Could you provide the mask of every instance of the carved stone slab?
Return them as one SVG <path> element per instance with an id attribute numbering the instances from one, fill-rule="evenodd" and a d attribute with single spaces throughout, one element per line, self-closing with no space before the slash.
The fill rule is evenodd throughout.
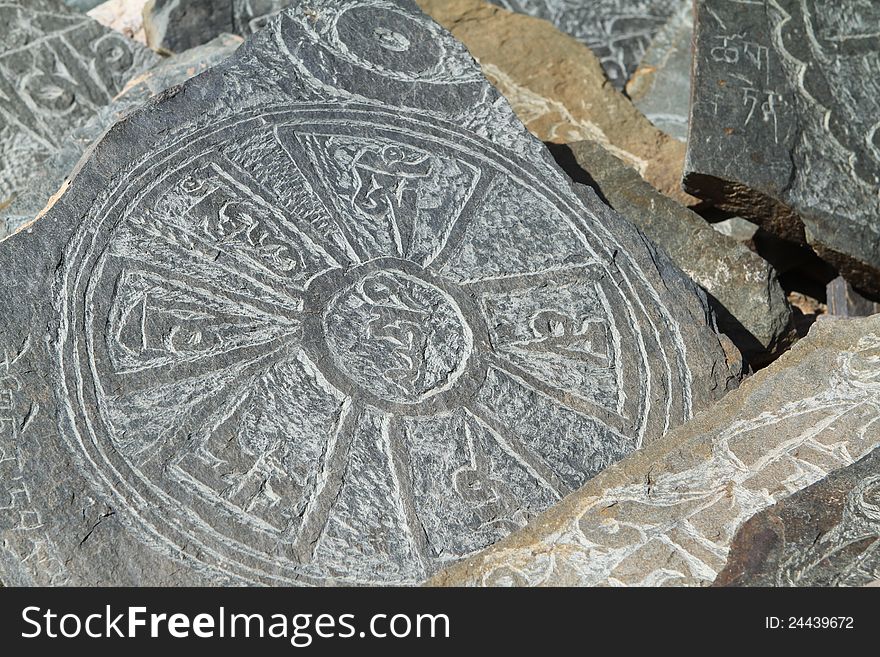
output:
<path id="1" fill-rule="evenodd" d="M 868 584 L 880 578 L 880 450 L 876 449 L 855 464 L 833 473 L 821 481 L 757 514 L 740 527 L 732 543 L 726 567 L 715 581 L 715 586 L 859 586 Z"/>
<path id="2" fill-rule="evenodd" d="M 293 4 L 292 0 L 148 0 L 143 11 L 144 27 L 148 44 L 157 51 L 169 53 L 180 52 L 208 42 L 223 33 L 227 33 L 247 37 L 265 26 L 269 19 L 285 7 Z"/>
<path id="3" fill-rule="evenodd" d="M 132 79 L 113 101 L 101 108 L 83 125 L 71 131 L 52 155 L 41 166 L 42 175 L 27 186 L 6 209 L 0 211 L 0 224 L 5 224 L 8 233 L 14 232 L 35 219 L 53 200 L 57 193 L 67 181 L 86 150 L 112 126 L 126 115 L 147 101 L 150 97 L 186 80 L 221 62 L 235 51 L 242 42 L 242 38 L 232 35 L 222 35 L 210 42 L 162 60 L 146 72 Z"/>
<path id="4" fill-rule="evenodd" d="M 686 141 L 690 103 L 693 26 L 693 5 L 689 2 L 683 4 L 657 33 L 626 85 L 626 92 L 633 103 L 657 127 L 681 141 Z"/>
<path id="5" fill-rule="evenodd" d="M 880 82 L 874 72 L 880 68 L 880 42 L 875 29 L 880 19 L 879 3 L 859 0 L 839 4 L 817 0 L 702 0 L 697 3 L 695 85 L 685 183 L 686 189 L 790 239 L 810 244 L 819 255 L 835 265 L 857 289 L 880 295 L 880 205 L 880 129 Z"/>
<path id="6" fill-rule="evenodd" d="M 44 175 L 43 163 L 59 146 L 68 132 L 83 123 L 117 94 L 128 80 L 156 61 L 156 57 L 146 48 L 80 14 L 72 12 L 55 0 L 41 0 L 33 2 L 15 2 L 0 0 L 0 24 L 6 26 L 0 48 L 0 210 L 8 206 L 31 181 L 39 181 Z M 0 240 L 8 233 L 6 225 L 0 224 Z"/>
<path id="7" fill-rule="evenodd" d="M 735 239 L 720 234 L 698 215 L 659 193 L 635 171 L 596 142 L 584 141 L 571 144 L 568 151 L 574 160 L 568 167 L 572 176 L 588 178 L 602 198 L 613 208 L 640 228 L 673 259 L 675 263 L 707 292 L 715 306 L 719 327 L 732 339 L 751 365 L 758 367 L 766 364 L 788 347 L 793 338 L 792 313 L 776 272 L 770 264 Z"/>
<path id="8" fill-rule="evenodd" d="M 744 382 L 740 388 L 684 426 L 607 470 L 522 530 L 475 557 L 443 571 L 431 583 L 443 585 L 710 585 L 725 565 L 734 534 L 743 523 L 758 512 L 822 479 L 827 473 L 847 467 L 880 445 L 880 318 L 818 321 L 807 336 L 771 365 Z"/>
<path id="9" fill-rule="evenodd" d="M 511 104 L 517 115 L 538 138 L 545 142 L 570 143 L 585 140 L 597 141 L 633 167 L 658 190 L 685 205 L 696 204 L 700 201 L 681 190 L 681 179 L 686 146 L 652 125 L 624 95 L 609 85 L 595 54 L 575 39 L 561 32 L 545 20 L 511 12 L 481 0 L 417 0 L 423 10 L 462 41 L 481 66 L 484 73 Z"/>
<path id="10" fill-rule="evenodd" d="M 529 135 L 459 43 L 407 2 L 324 2 L 286 10 L 222 64 L 169 91 L 110 130 L 48 213 L 0 248 L 0 333 L 7 356 L 5 421 L 0 443 L 20 490 L 10 509 L 30 512 L 65 569 L 56 579 L 72 583 L 418 583 L 439 566 L 490 545 L 630 451 L 653 441 L 735 385 L 703 296 L 645 238 L 583 188 L 572 187 L 539 141 Z M 34 538 L 10 520 L 0 542 L 18 558 L 5 581 L 44 582 L 49 575 L 31 553 Z"/>

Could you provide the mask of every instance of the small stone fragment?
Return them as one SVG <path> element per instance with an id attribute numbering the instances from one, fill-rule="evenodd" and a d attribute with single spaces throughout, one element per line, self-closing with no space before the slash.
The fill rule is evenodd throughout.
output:
<path id="1" fill-rule="evenodd" d="M 686 1 L 657 33 L 626 85 L 626 93 L 636 107 L 656 126 L 668 134 L 683 142 L 687 140 L 687 131 L 690 102 L 690 80 L 692 64 L 693 10 L 692 3 Z"/>
<path id="2" fill-rule="evenodd" d="M 869 316 L 880 312 L 880 303 L 867 299 L 854 290 L 850 284 L 842 277 L 837 277 L 827 285 L 826 291 L 828 314 L 843 317 L 852 317 Z"/>
<path id="3" fill-rule="evenodd" d="M 570 143 L 585 140 L 597 141 L 634 168 L 659 191 L 685 205 L 695 204 L 699 201 L 681 190 L 685 145 L 658 129 L 639 112 L 625 96 L 609 85 L 596 57 L 587 47 L 556 29 L 548 21 L 510 12 L 480 0 L 418 0 L 420 6 L 464 44 L 481 65 L 483 72 L 510 103 L 517 115 L 535 136 L 545 142 Z"/>
<path id="4" fill-rule="evenodd" d="M 715 586 L 857 586 L 866 585 L 880 578 L 880 449 L 876 449 L 849 467 L 834 472 L 824 479 L 756 514 L 740 527 L 732 542 L 726 566 L 715 581 Z"/>
<path id="5" fill-rule="evenodd" d="M 819 2 L 811 0 L 757 0 L 750 8 L 725 0 L 699 0 L 696 13 L 694 91 L 684 183 L 686 190 L 789 240 L 811 246 L 819 256 L 832 264 L 858 291 L 880 296 L 880 132 L 877 128 L 880 115 L 880 38 L 875 28 L 880 20 L 880 2 Z"/>
<path id="6" fill-rule="evenodd" d="M 676 264 L 708 293 L 715 307 L 720 329 L 732 339 L 751 365 L 756 367 L 765 365 L 789 345 L 794 337 L 791 312 L 776 272 L 765 260 L 734 239 L 721 235 L 699 216 L 658 192 L 632 169 L 595 142 L 584 141 L 569 145 L 570 151 L 580 171 L 589 177 L 598 193 L 610 206 L 645 232 L 648 237 L 668 254 Z"/>
<path id="7" fill-rule="evenodd" d="M 566 586 L 613 585 L 711 585 L 725 565 L 736 530 L 753 515 L 821 480 L 826 474 L 846 468 L 880 445 L 880 316 L 869 318 L 819 321 L 792 349 L 691 422 L 604 471 L 555 507 L 495 546 L 438 574 L 430 584 L 459 586 L 508 584 Z"/>

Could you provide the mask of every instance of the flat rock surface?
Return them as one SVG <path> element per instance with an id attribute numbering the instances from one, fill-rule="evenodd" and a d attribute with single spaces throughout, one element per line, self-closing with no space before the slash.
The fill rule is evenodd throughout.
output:
<path id="1" fill-rule="evenodd" d="M 825 475 L 850 465 L 880 445 L 880 316 L 863 319 L 818 321 L 807 336 L 769 367 L 754 375 L 712 408 L 660 440 L 604 471 L 556 507 L 492 548 L 439 574 L 431 583 L 441 585 L 710 585 L 725 565 L 734 534 L 743 523 L 758 512 L 822 479 Z"/>
<path id="2" fill-rule="evenodd" d="M 4 209 L 32 182 L 41 180 L 45 175 L 44 163 L 61 145 L 66 134 L 86 121 L 117 94 L 128 80 L 157 61 L 155 55 L 142 46 L 53 0 L 18 2 L 0 0 L 0 24 L 8 26 L 0 43 L 0 126 L 0 210 Z M 5 224 L 0 222 L 0 240 L 9 232 Z"/>
<path id="3" fill-rule="evenodd" d="M 726 567 L 715 581 L 715 586 L 859 586 L 866 585 L 880 578 L 880 449 L 876 449 L 855 464 L 833 473 L 819 482 L 769 507 L 744 523 L 733 539 Z"/>
<path id="4" fill-rule="evenodd" d="M 662 27 L 668 18 L 680 7 L 689 4 L 689 0 L 491 0 L 496 4 L 511 10 L 549 20 L 560 30 L 571 35 L 591 48 L 600 59 L 603 70 L 614 87 L 621 91 L 635 70 L 655 35 Z"/>
<path id="5" fill-rule="evenodd" d="M 7 232 L 12 233 L 34 220 L 47 206 L 66 182 L 87 149 L 108 129 L 151 97 L 198 74 L 219 63 L 234 52 L 242 42 L 241 36 L 222 35 L 212 41 L 177 55 L 161 60 L 146 72 L 133 78 L 111 103 L 101 108 L 83 125 L 71 131 L 52 155 L 41 165 L 42 175 L 27 186 L 6 209 L 0 211 L 0 224 L 5 225 Z"/>
<path id="6" fill-rule="evenodd" d="M 596 142 L 585 141 L 570 144 L 570 151 L 581 171 L 585 172 L 601 196 L 618 212 L 638 226 L 656 244 L 671 256 L 672 260 L 714 299 L 720 328 L 732 339 L 753 366 L 765 364 L 789 345 L 793 337 L 791 309 L 778 279 L 778 274 L 769 263 L 734 239 L 720 234 L 700 216 L 659 193 L 635 171 Z"/>
<path id="7" fill-rule="evenodd" d="M 0 326 L 5 412 L 0 440 L 5 472 L 2 578 L 5 583 L 130 584 L 251 583 L 418 583 L 441 565 L 490 545 L 632 450 L 654 441 L 736 385 L 704 297 L 646 238 L 558 169 L 542 143 L 528 133 L 461 45 L 407 2 L 314 2 L 284 11 L 222 64 L 170 90 L 110 129 L 55 204 L 27 230 L 13 234 L 0 250 Z"/>
<path id="8" fill-rule="evenodd" d="M 727 0 L 702 0 L 697 3 L 695 87 L 685 181 L 686 189 L 785 237 L 810 244 L 820 256 L 833 263 L 856 288 L 880 296 L 880 150 L 880 77 L 880 40 L 875 29 L 880 19 L 880 3 L 862 0 L 840 3 L 800 0 L 734 2 Z"/>
<path id="9" fill-rule="evenodd" d="M 686 141 L 690 101 L 690 80 L 692 64 L 693 4 L 688 2 L 682 5 L 656 34 L 636 69 L 630 76 L 626 86 L 626 93 L 633 103 L 654 125 L 680 141 Z"/>
<path id="10" fill-rule="evenodd" d="M 568 143 L 585 140 L 598 141 L 633 167 L 658 190 L 686 205 L 699 202 L 681 190 L 681 180 L 686 146 L 652 125 L 626 97 L 608 84 L 597 57 L 578 41 L 562 33 L 547 21 L 507 11 L 480 0 L 418 0 L 421 7 L 462 42 L 480 63 L 484 73 L 509 101 L 517 115 L 538 138 L 545 142 Z"/>
<path id="11" fill-rule="evenodd" d="M 290 0 L 149 0 L 143 10 L 143 17 L 147 43 L 155 50 L 168 53 L 181 52 L 208 42 L 223 33 L 227 33 L 247 37 L 265 26 L 270 18 L 286 7 L 295 3 Z"/>

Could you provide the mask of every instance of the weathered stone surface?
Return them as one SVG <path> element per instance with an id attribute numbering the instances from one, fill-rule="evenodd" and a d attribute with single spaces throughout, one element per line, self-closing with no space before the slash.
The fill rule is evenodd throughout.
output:
<path id="1" fill-rule="evenodd" d="M 855 462 L 880 444 L 880 316 L 874 318 L 818 321 L 807 336 L 773 364 L 753 376 L 709 410 L 658 441 L 608 469 L 522 530 L 482 553 L 440 573 L 431 583 L 441 585 L 704 585 L 712 583 L 725 565 L 732 537 L 743 522 L 774 503 Z"/>
<path id="2" fill-rule="evenodd" d="M 63 0 L 64 4 L 74 9 L 82 12 L 86 12 L 101 4 L 104 0 Z M 31 2 L 31 0 L 23 0 L 26 2 Z"/>
<path id="3" fill-rule="evenodd" d="M 479 0 L 418 0 L 421 8 L 460 39 L 479 62 L 484 73 L 509 101 L 517 115 L 537 137 L 546 142 L 567 143 L 585 140 L 598 141 L 638 170 L 640 174 L 660 191 L 687 206 L 699 201 L 681 190 L 681 177 L 686 146 L 653 126 L 626 97 L 609 86 L 595 55 L 576 40 L 563 34 L 546 21 L 510 12 Z"/>
<path id="4" fill-rule="evenodd" d="M 654 36 L 672 14 L 690 0 L 491 0 L 495 4 L 510 10 L 535 16 L 552 22 L 558 29 L 571 35 L 587 45 L 596 53 L 609 80 L 618 90 L 622 90 L 649 46 Z"/>
<path id="5" fill-rule="evenodd" d="M 789 239 L 808 243 L 824 258 L 833 263 L 856 288 L 880 295 L 880 195 L 880 131 L 876 130 L 880 109 L 880 41 L 874 29 L 880 19 L 880 3 L 865 1 L 835 3 L 810 0 L 779 0 L 744 3 L 727 0 L 702 0 L 697 3 L 694 99 L 684 187 Z"/>
<path id="6" fill-rule="evenodd" d="M 719 326 L 733 341 L 752 366 L 762 366 L 771 360 L 790 344 L 794 337 L 791 310 L 775 271 L 769 263 L 734 239 L 720 234 L 698 215 L 659 193 L 635 171 L 595 142 L 585 141 L 571 144 L 566 151 L 574 160 L 567 168 L 576 180 L 580 171 L 610 206 L 645 232 L 648 237 L 665 251 L 679 267 L 705 290 L 714 302 Z"/>
<path id="7" fill-rule="evenodd" d="M 880 449 L 875 449 L 868 456 L 762 511 L 741 526 L 733 539 L 726 566 L 715 581 L 715 586 L 859 586 L 869 584 L 880 577 Z"/>
<path id="8" fill-rule="evenodd" d="M 880 312 L 880 303 L 866 299 L 853 289 L 851 285 L 842 277 L 837 277 L 826 286 L 827 310 L 832 315 L 844 317 L 850 317 L 869 316 Z"/>
<path id="9" fill-rule="evenodd" d="M 269 19 L 282 9 L 294 3 L 290 0 L 149 0 L 143 10 L 143 16 L 147 42 L 155 50 L 168 53 L 181 52 L 212 40 L 223 32 L 247 37 L 265 26 Z"/>
<path id="10" fill-rule="evenodd" d="M 73 130 L 50 158 L 41 165 L 42 176 L 28 185 L 5 210 L 0 211 L 0 225 L 5 225 L 7 233 L 12 233 L 34 220 L 52 202 L 54 197 L 66 182 L 86 150 L 112 126 L 151 97 L 202 72 L 226 59 L 243 42 L 240 36 L 222 35 L 212 41 L 161 61 L 145 73 L 133 78 L 112 102 L 98 110 L 84 125 Z"/>
<path id="11" fill-rule="evenodd" d="M 115 30 L 136 41 L 146 44 L 146 38 L 143 25 L 143 10 L 146 0 L 107 0 L 89 11 L 88 16 L 105 26 Z"/>
<path id="12" fill-rule="evenodd" d="M 640 444 L 648 444 L 735 385 L 703 296 L 651 243 L 583 187 L 571 185 L 540 142 L 528 134 L 461 45 L 407 2 L 313 2 L 284 11 L 227 60 L 135 112 L 109 131 L 50 210 L 28 230 L 8 237 L 0 253 L 0 323 L 7 409 L 0 442 L 11 477 L 3 479 L 11 505 L 2 532 L 6 582 L 127 583 L 416 583 L 443 564 L 489 545 Z M 59 567 L 29 557 L 37 541 Z"/>
<path id="13" fill-rule="evenodd" d="M 39 181 L 45 173 L 43 163 L 56 150 L 70 130 L 83 123 L 117 94 L 128 80 L 156 61 L 155 55 L 142 46 L 80 14 L 72 12 L 55 0 L 41 0 L 30 2 L 13 2 L 2 0 L 0 4 L 0 24 L 7 26 L 0 47 L 0 134 L 0 210 L 7 207 L 32 181 Z M 6 227 L 0 223 L 0 240 L 8 233 Z"/>
<path id="14" fill-rule="evenodd" d="M 690 81 L 692 62 L 693 4 L 685 1 L 657 33 L 626 85 L 626 93 L 633 103 L 655 126 L 681 141 L 686 141 L 690 99 Z"/>

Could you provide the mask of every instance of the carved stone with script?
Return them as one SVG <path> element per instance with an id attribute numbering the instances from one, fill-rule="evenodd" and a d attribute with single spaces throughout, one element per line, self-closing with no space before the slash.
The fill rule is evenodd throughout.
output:
<path id="1" fill-rule="evenodd" d="M 821 480 L 827 474 L 848 466 L 880 446 L 880 316 L 865 319 L 823 320 L 812 325 L 809 335 L 771 365 L 753 376 L 704 414 L 608 469 L 525 528 L 489 549 L 440 573 L 431 583 L 441 585 L 651 585 L 710 585 L 724 568 L 736 530 L 751 517 L 779 501 Z"/>
<path id="2" fill-rule="evenodd" d="M 178 53 L 208 42 L 223 33 L 227 33 L 247 37 L 265 26 L 270 18 L 286 7 L 294 3 L 290 0 L 149 0 L 143 10 L 144 26 L 147 42 L 155 50 L 168 53 Z"/>
<path id="3" fill-rule="evenodd" d="M 798 493 L 779 502 L 748 520 L 738 531 L 733 540 L 726 567 L 715 581 L 715 586 L 859 586 L 869 584 L 880 577 L 880 449 L 875 449 L 871 454 Z"/>
<path id="4" fill-rule="evenodd" d="M 607 77 L 616 89 L 622 90 L 648 48 L 654 36 L 675 11 L 691 0 L 490 0 L 495 4 L 510 10 L 531 15 L 550 21 L 560 30 L 573 36 L 591 48 L 600 59 Z"/>
<path id="5" fill-rule="evenodd" d="M 684 180 L 686 189 L 785 237 L 811 246 L 820 256 L 834 264 L 856 289 L 880 296 L 880 92 L 880 39 L 876 28 L 880 21 L 880 3 L 869 0 L 826 2 L 819 0 L 702 0 L 697 3 L 694 88 L 689 145 Z"/>
<path id="6" fill-rule="evenodd" d="M 11 235 L 0 250 L 0 336 L 10 354 L 31 347 L 16 360 L 17 394 L 11 434 L 0 439 L 13 456 L 69 583 L 414 584 L 443 565 L 496 542 L 621 457 L 683 422 L 736 385 L 702 294 L 641 235 L 583 188 L 574 188 L 486 80 L 462 46 L 408 2 L 325 1 L 283 11 L 224 63 L 170 91 L 112 128 L 91 153 L 63 195 L 28 231 Z M 40 561 L 24 559 L 31 546 L 9 530 L 1 542 L 22 559 L 5 581 L 46 581 Z"/>
<path id="7" fill-rule="evenodd" d="M 114 97 L 131 77 L 146 69 L 157 59 L 148 49 L 80 14 L 72 12 L 55 0 L 36 0 L 31 2 L 0 0 L 0 25 L 5 26 L 0 46 L 0 210 L 6 207 L 32 182 L 42 179 L 44 161 L 53 154 L 68 132 L 84 122 Z M 6 225 L 0 222 L 0 240 L 7 234 Z"/>

